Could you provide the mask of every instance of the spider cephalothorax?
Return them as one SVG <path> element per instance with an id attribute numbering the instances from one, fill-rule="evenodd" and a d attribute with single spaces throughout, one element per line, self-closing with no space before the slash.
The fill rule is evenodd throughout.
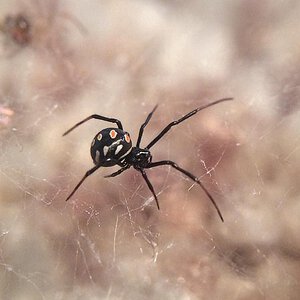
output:
<path id="1" fill-rule="evenodd" d="M 174 162 L 170 160 L 165 160 L 156 162 L 152 162 L 152 156 L 150 150 L 150 148 L 160 140 L 172 127 L 184 121 L 203 109 L 224 101 L 232 100 L 234 98 L 223 98 L 195 109 L 179 119 L 172 122 L 168 125 L 144 148 L 140 148 L 141 139 L 143 135 L 144 129 L 150 120 L 157 107 L 156 105 L 148 116 L 145 122 L 141 125 L 136 146 L 132 147 L 132 143 L 129 133 L 124 131 L 122 124 L 119 120 L 94 114 L 76 124 L 66 132 L 63 134 L 64 136 L 83 123 L 91 119 L 96 119 L 106 121 L 117 124 L 118 128 L 106 128 L 100 131 L 94 138 L 91 145 L 91 155 L 95 165 L 92 169 L 88 170 L 81 180 L 76 186 L 66 200 L 70 199 L 86 178 L 95 172 L 99 167 L 108 167 L 118 165 L 121 167 L 119 170 L 104 177 L 113 177 L 117 176 L 132 166 L 140 172 L 153 195 L 159 210 L 159 203 L 153 187 L 146 174 L 145 169 L 151 168 L 164 165 L 169 165 L 182 173 L 201 186 L 201 187 L 213 204 L 217 211 L 222 221 L 224 220 L 218 207 L 213 198 L 197 177 L 180 167 Z"/>
<path id="2" fill-rule="evenodd" d="M 137 147 L 133 147 L 131 153 L 131 155 L 126 158 L 126 162 L 129 164 L 131 164 L 134 168 L 138 169 L 142 168 L 146 168 L 152 161 L 152 156 L 149 150 L 147 149 L 142 149 Z"/>

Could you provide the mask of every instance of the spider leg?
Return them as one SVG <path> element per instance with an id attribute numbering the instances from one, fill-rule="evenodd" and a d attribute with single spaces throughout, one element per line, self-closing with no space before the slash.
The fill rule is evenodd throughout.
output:
<path id="1" fill-rule="evenodd" d="M 130 168 L 130 165 L 126 165 L 128 166 L 123 167 L 117 171 L 109 175 L 104 176 L 104 178 L 115 177 L 117 176 L 129 168 Z"/>
<path id="2" fill-rule="evenodd" d="M 87 177 L 94 173 L 100 166 L 101 168 L 101 165 L 97 165 L 95 166 L 91 169 L 86 172 L 86 173 L 80 181 L 76 186 L 71 193 L 67 198 L 66 201 L 68 201 L 73 195 L 80 186 L 84 181 Z"/>
<path id="3" fill-rule="evenodd" d="M 138 138 L 137 140 L 136 147 L 139 148 L 142 137 L 144 130 L 145 126 L 146 127 L 150 120 L 158 105 L 157 104 L 148 116 L 145 121 L 141 126 L 139 132 Z"/>
<path id="4" fill-rule="evenodd" d="M 157 207 L 160 211 L 160 208 L 158 200 L 156 194 L 152 185 L 147 176 L 145 171 L 142 169 L 138 169 L 138 171 L 140 171 L 142 175 L 148 186 L 148 187 L 152 193 L 155 199 L 157 206 Z"/>
<path id="5" fill-rule="evenodd" d="M 200 186 L 203 190 L 214 206 L 222 222 L 224 222 L 224 220 L 220 210 L 217 205 L 215 201 L 208 191 L 203 185 L 199 179 L 195 176 L 189 172 L 179 167 L 175 162 L 168 160 L 163 160 L 165 161 L 160 161 L 151 163 L 146 167 L 149 168 L 155 167 L 159 166 L 164 165 L 169 165 L 184 174 L 195 182 L 200 185 Z"/>
<path id="6" fill-rule="evenodd" d="M 149 149 L 163 137 L 173 126 L 177 125 L 182 122 L 194 115 L 198 112 L 208 107 L 212 106 L 221 102 L 226 101 L 233 100 L 233 98 L 223 98 L 200 107 L 190 112 L 179 119 L 172 122 L 168 125 L 151 141 L 146 148 Z"/>
<path id="7" fill-rule="evenodd" d="M 94 114 L 90 116 L 79 122 L 72 127 L 63 134 L 64 137 L 66 135 L 76 128 L 82 124 L 88 121 L 89 120 L 94 119 L 101 120 L 113 123 L 116 123 L 119 129 L 123 129 L 122 123 L 118 119 L 105 117 L 100 115 Z"/>

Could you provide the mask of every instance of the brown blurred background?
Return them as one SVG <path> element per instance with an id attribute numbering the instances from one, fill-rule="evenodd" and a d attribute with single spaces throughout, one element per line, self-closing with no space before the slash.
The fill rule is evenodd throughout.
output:
<path id="1" fill-rule="evenodd" d="M 291 0 L 281 1 L 182 1 L 110 0 L 62 1 L 46 0 L 10 1 L 0 0 L 0 284 L 0 299 L 243 299 L 300 299 L 300 181 L 300 114 L 299 110 L 300 82 L 300 2 Z M 215 199 L 224 215 L 225 223 L 221 222 L 215 210 L 201 189 L 181 174 L 167 167 L 156 168 L 147 172 L 159 197 L 161 212 L 157 209 L 150 192 L 139 174 L 132 169 L 115 178 L 102 178 L 118 168 L 100 169 L 86 181 L 68 203 L 65 199 L 87 170 L 93 166 L 89 151 L 91 140 L 97 132 L 112 125 L 94 119 L 62 139 L 62 133 L 77 122 L 94 113 L 120 119 L 135 141 L 140 126 L 156 103 L 159 107 L 145 131 L 142 147 L 146 145 L 165 125 L 197 107 L 220 98 L 232 96 L 236 99 L 209 108 L 171 130 L 152 150 L 153 160 L 170 159 L 199 177 Z"/>

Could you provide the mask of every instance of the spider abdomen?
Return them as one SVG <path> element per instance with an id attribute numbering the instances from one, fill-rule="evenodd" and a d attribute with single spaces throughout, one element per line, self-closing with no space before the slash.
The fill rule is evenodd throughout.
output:
<path id="1" fill-rule="evenodd" d="M 130 152 L 132 147 L 132 143 L 130 137 L 128 133 L 118 128 L 107 128 L 100 131 L 94 138 L 92 142 L 90 152 L 95 165 L 100 165 L 106 167 L 115 165 L 124 157 Z"/>

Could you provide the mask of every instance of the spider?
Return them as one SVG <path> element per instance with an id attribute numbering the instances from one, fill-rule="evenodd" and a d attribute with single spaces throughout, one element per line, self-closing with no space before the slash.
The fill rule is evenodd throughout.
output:
<path id="1" fill-rule="evenodd" d="M 4 22 L 0 27 L 0 31 L 1 31 L 6 34 L 9 38 L 17 44 L 21 46 L 27 45 L 30 42 L 31 38 L 31 25 L 26 17 L 21 14 L 16 14 L 18 15 L 10 15 L 6 16 Z"/>
<path id="2" fill-rule="evenodd" d="M 157 196 L 151 183 L 144 169 L 148 169 L 164 165 L 169 165 L 185 175 L 199 185 L 203 190 L 214 206 L 222 222 L 224 222 L 221 212 L 213 198 L 198 178 L 186 170 L 180 167 L 174 162 L 170 160 L 165 160 L 152 162 L 152 156 L 150 150 L 172 127 L 177 125 L 204 109 L 224 101 L 234 100 L 232 98 L 223 98 L 218 100 L 197 108 L 183 116 L 179 119 L 172 122 L 165 127 L 145 148 L 141 148 L 140 145 L 145 128 L 149 122 L 153 114 L 157 108 L 157 104 L 147 117 L 145 121 L 140 128 L 136 146 L 133 147 L 129 133 L 123 130 L 122 122 L 117 119 L 107 117 L 100 115 L 94 114 L 88 117 L 76 124 L 64 133 L 63 137 L 88 120 L 95 119 L 105 121 L 116 124 L 118 128 L 106 128 L 100 131 L 92 140 L 90 152 L 95 166 L 88 170 L 67 198 L 66 201 L 70 199 L 87 177 L 91 175 L 101 167 L 110 167 L 116 165 L 120 166 L 120 169 L 113 173 L 103 177 L 116 177 L 132 166 L 140 172 L 147 185 L 154 197 L 158 210 L 160 208 Z"/>
<path id="3" fill-rule="evenodd" d="M 39 31 L 46 29 L 47 30 L 50 25 L 50 20 L 53 20 L 53 16 L 47 18 L 46 16 L 41 16 L 41 21 L 48 26 L 44 28 L 42 27 L 44 26 L 38 25 L 33 28 L 31 20 L 26 16 L 20 13 L 15 15 L 7 15 L 2 23 L 0 21 L 0 30 L 6 37 L 9 40 L 20 46 L 25 46 L 31 43 L 33 38 L 33 33 L 35 37 Z M 87 31 L 83 25 L 74 17 L 67 13 L 63 12 L 57 15 L 65 19 L 70 22 L 77 27 L 81 34 L 86 34 Z M 49 24 L 46 24 L 48 20 Z"/>

